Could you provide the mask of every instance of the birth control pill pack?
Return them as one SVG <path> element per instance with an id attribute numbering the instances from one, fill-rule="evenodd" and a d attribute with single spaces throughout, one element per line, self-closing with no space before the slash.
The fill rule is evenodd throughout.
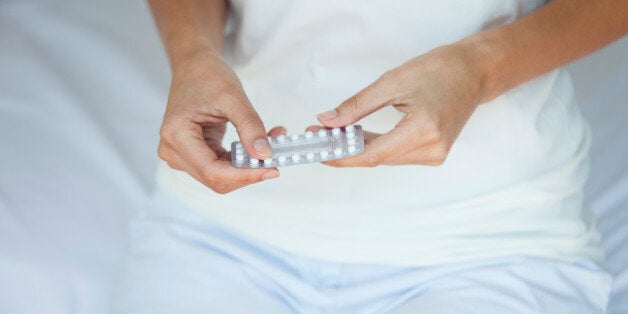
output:
<path id="1" fill-rule="evenodd" d="M 357 155 L 364 151 L 364 139 L 361 125 L 349 125 L 341 128 L 322 129 L 315 132 L 309 131 L 302 134 L 284 135 L 268 138 L 270 144 L 273 151 L 272 157 L 261 160 L 251 157 L 245 150 L 241 142 L 237 141 L 231 144 L 231 162 L 234 167 L 245 168 L 266 168 L 286 166 L 320 162 L 344 158 Z"/>

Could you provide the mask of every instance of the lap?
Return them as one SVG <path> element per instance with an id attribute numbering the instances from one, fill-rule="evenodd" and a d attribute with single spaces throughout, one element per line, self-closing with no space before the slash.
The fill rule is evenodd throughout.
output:
<path id="1" fill-rule="evenodd" d="M 152 200 L 150 206 L 133 220 L 131 230 L 131 247 L 126 266 L 116 292 L 114 313 L 398 313 L 537 313 L 542 312 L 599 313 L 604 311 L 610 288 L 610 278 L 604 271 L 591 264 L 578 265 L 564 262 L 518 257 L 507 257 L 490 260 L 430 267 L 401 267 L 327 262 L 295 255 L 243 237 L 208 221 L 200 214 L 158 193 Z"/>
<path id="2" fill-rule="evenodd" d="M 131 227 L 131 244 L 125 268 L 114 295 L 114 313 L 256 313 L 261 308 L 273 313 L 293 313 L 284 301 L 268 289 L 263 289 L 252 280 L 250 269 L 242 260 L 243 256 L 237 250 L 245 250 L 229 242 L 226 236 L 209 233 L 202 224 L 189 223 L 188 217 L 178 214 L 174 217 L 160 214 L 153 201 L 147 210 L 134 217 Z"/>
<path id="3" fill-rule="evenodd" d="M 433 281 L 418 285 L 408 299 L 398 306 L 392 313 L 399 314 L 414 313 L 481 313 L 485 314 L 500 313 L 605 313 L 612 280 L 608 274 L 592 263 L 583 263 L 575 264 L 541 259 L 519 258 L 506 258 L 496 259 L 491 262 L 480 262 L 466 269 L 450 272 Z"/>

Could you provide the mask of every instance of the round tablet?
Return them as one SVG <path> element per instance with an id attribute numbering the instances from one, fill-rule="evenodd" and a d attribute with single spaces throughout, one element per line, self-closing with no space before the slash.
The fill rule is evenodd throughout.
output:
<path id="1" fill-rule="evenodd" d="M 300 160 L 301 156 L 299 154 L 295 154 L 291 156 L 292 161 L 294 162 L 298 162 Z"/>
<path id="2" fill-rule="evenodd" d="M 356 136 L 355 133 L 351 132 L 350 133 L 346 133 L 346 137 L 350 139 L 356 138 L 354 137 Z"/>
<path id="3" fill-rule="evenodd" d="M 277 141 L 278 143 L 282 143 L 286 141 L 286 136 L 282 134 L 277 137 Z"/>
<path id="4" fill-rule="evenodd" d="M 332 133 L 334 137 L 339 137 L 341 133 L 341 132 L 340 128 L 336 127 L 332 129 Z"/>
<path id="5" fill-rule="evenodd" d="M 355 138 L 349 138 L 348 140 L 347 138 L 347 143 L 350 145 L 355 145 L 357 143 Z"/>
<path id="6" fill-rule="evenodd" d="M 237 161 L 243 161 L 244 159 L 244 155 L 240 154 L 236 154 L 236 157 L 235 157 Z"/>
<path id="7" fill-rule="evenodd" d="M 355 152 L 357 150 L 356 146 L 352 145 L 348 147 L 348 152 L 351 153 Z"/>
<path id="8" fill-rule="evenodd" d="M 321 151 L 320 154 L 321 158 L 324 159 L 328 157 L 329 153 L 328 151 Z"/>
<path id="9" fill-rule="evenodd" d="M 342 155 L 343 152 L 341 147 L 338 147 L 334 149 L 334 153 L 337 157 L 338 156 Z"/>
<path id="10" fill-rule="evenodd" d="M 299 139 L 299 135 L 297 134 L 292 134 L 294 135 L 290 135 L 292 136 L 290 137 L 292 141 L 297 141 Z"/>
<path id="11" fill-rule="evenodd" d="M 313 138 L 314 135 L 312 131 L 309 131 L 305 132 L 305 137 L 306 139 L 310 139 Z"/>
<path id="12" fill-rule="evenodd" d="M 249 162 L 251 165 L 255 165 L 259 164 L 259 159 L 254 158 L 250 158 Z"/>
<path id="13" fill-rule="evenodd" d="M 326 137 L 327 135 L 327 131 L 324 129 L 322 129 L 318 131 L 318 136 L 322 138 Z"/>
<path id="14" fill-rule="evenodd" d="M 235 153 L 238 155 L 240 155 L 244 153 L 243 149 L 239 148 L 236 148 Z"/>
<path id="15" fill-rule="evenodd" d="M 345 128 L 346 132 L 350 132 L 349 133 L 354 131 L 355 127 L 354 129 L 354 125 L 349 125 L 345 126 Z"/>
<path id="16" fill-rule="evenodd" d="M 310 160 L 314 159 L 315 155 L 313 152 L 309 152 L 306 154 L 306 158 L 309 160 Z"/>
<path id="17" fill-rule="evenodd" d="M 272 157 L 270 158 L 264 159 L 264 163 L 265 165 L 269 165 L 273 164 L 273 159 Z"/>
<path id="18" fill-rule="evenodd" d="M 235 144 L 235 147 L 240 149 L 244 146 L 239 142 Z"/>
<path id="19" fill-rule="evenodd" d="M 281 155 L 277 157 L 278 162 L 283 163 L 285 163 L 287 159 L 286 157 L 287 156 Z"/>

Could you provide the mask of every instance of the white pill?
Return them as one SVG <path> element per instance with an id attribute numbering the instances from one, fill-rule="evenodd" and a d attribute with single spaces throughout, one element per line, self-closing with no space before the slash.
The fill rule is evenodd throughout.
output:
<path id="1" fill-rule="evenodd" d="M 287 159 L 286 156 L 282 155 L 281 155 L 277 157 L 279 163 L 285 163 Z"/>
<path id="2" fill-rule="evenodd" d="M 273 164 L 273 159 L 272 157 L 270 158 L 264 159 L 264 163 L 265 165 L 269 165 Z"/>
<path id="3" fill-rule="evenodd" d="M 349 138 L 348 140 L 347 138 L 347 143 L 350 145 L 355 145 L 357 143 L 355 138 Z"/>
<path id="4" fill-rule="evenodd" d="M 338 156 L 342 155 L 343 152 L 341 147 L 338 147 L 334 149 L 334 153 L 337 157 Z"/>
<path id="5" fill-rule="evenodd" d="M 351 132 L 350 133 L 346 133 L 346 137 L 349 139 L 351 139 L 355 138 L 356 134 L 355 136 L 355 133 Z"/>
<path id="6" fill-rule="evenodd" d="M 282 134 L 277 137 L 277 141 L 278 143 L 282 143 L 286 141 L 286 136 Z"/>
<path id="7" fill-rule="evenodd" d="M 291 140 L 296 141 L 299 139 L 299 135 L 298 134 L 294 134 L 292 135 L 291 136 Z"/>
<path id="8" fill-rule="evenodd" d="M 339 137 L 341 133 L 341 132 L 340 128 L 336 128 L 338 127 L 332 129 L 332 133 L 334 137 Z"/>
<path id="9" fill-rule="evenodd" d="M 314 135 L 312 131 L 309 131 L 305 132 L 305 137 L 306 139 L 310 139 L 313 138 Z"/>
<path id="10" fill-rule="evenodd" d="M 236 154 L 239 155 L 240 155 L 244 153 L 243 149 L 239 148 L 238 147 L 235 151 Z"/>
<path id="11" fill-rule="evenodd" d="M 241 149 L 243 147 L 241 143 L 237 142 L 239 143 L 236 143 L 235 147 L 239 149 Z"/>
<path id="12" fill-rule="evenodd" d="M 249 162 L 251 165 L 255 165 L 259 164 L 259 159 L 254 158 L 250 158 Z"/>
<path id="13" fill-rule="evenodd" d="M 239 161 L 243 161 L 244 159 L 244 155 L 240 154 L 236 154 L 236 160 Z"/>
<path id="14" fill-rule="evenodd" d="M 346 132 L 350 133 L 354 131 L 355 127 L 354 129 L 354 125 L 347 125 L 345 128 Z"/>
<path id="15" fill-rule="evenodd" d="M 323 138 L 327 136 L 327 131 L 324 129 L 322 129 L 318 131 L 318 136 L 321 138 Z"/>
<path id="16" fill-rule="evenodd" d="M 323 159 L 327 158 L 328 154 L 329 155 L 328 151 L 321 151 L 320 154 L 321 158 Z"/>
<path id="17" fill-rule="evenodd" d="M 310 160 L 314 159 L 315 155 L 313 152 L 309 152 L 306 154 L 306 158 L 309 160 Z"/>
<path id="18" fill-rule="evenodd" d="M 291 156 L 293 162 L 298 162 L 300 160 L 301 156 L 299 154 L 295 154 Z"/>
<path id="19" fill-rule="evenodd" d="M 348 152 L 351 153 L 355 152 L 357 150 L 356 146 L 351 145 L 351 146 L 348 147 Z"/>

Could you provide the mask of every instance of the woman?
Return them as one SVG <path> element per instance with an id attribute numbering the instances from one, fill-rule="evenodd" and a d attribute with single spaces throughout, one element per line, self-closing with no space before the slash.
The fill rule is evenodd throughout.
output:
<path id="1" fill-rule="evenodd" d="M 117 312 L 280 313 L 502 313 L 506 312 L 595 313 L 604 312 L 612 280 L 603 269 L 603 256 L 591 213 L 582 203 L 582 188 L 587 175 L 589 131 L 575 104 L 570 78 L 560 67 L 624 35 L 628 29 L 628 4 L 617 0 L 502 1 L 289 1 L 150 1 L 151 7 L 172 67 L 172 84 L 160 134 L 159 157 L 166 162 L 158 171 L 159 187 L 148 208 L 133 221 L 131 251 L 116 305 Z M 266 131 L 266 125 L 285 125 L 292 131 L 313 123 L 315 114 L 320 125 L 310 125 L 309 130 L 360 123 L 369 131 L 364 154 L 319 165 L 298 166 L 279 169 L 239 169 L 231 166 L 224 145 L 239 138 L 250 155 L 264 159 L 273 153 L 266 137 L 288 132 L 281 126 Z"/>

